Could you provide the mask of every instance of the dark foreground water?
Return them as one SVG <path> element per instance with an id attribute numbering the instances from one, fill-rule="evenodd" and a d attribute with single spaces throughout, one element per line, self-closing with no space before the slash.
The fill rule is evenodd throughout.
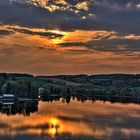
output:
<path id="1" fill-rule="evenodd" d="M 24 111 L 22 111 L 23 114 L 19 114 L 11 115 L 7 116 L 4 112 L 0 114 L 0 140 L 125 140 L 123 139 L 130 140 L 140 140 L 140 106 L 132 104 L 124 104 L 118 103 L 112 104 L 108 102 L 105 103 L 98 101 L 95 103 L 88 101 L 84 103 L 73 101 L 69 104 L 62 103 L 62 101 L 50 103 L 46 102 L 39 102 L 38 111 L 27 115 L 28 116 L 23 116 Z"/>

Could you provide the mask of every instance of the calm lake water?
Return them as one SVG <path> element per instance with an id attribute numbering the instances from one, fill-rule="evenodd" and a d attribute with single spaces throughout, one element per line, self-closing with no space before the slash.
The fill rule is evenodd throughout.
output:
<path id="1" fill-rule="evenodd" d="M 88 101 L 84 103 L 73 101 L 70 102 L 70 104 L 62 103 L 62 101 L 58 101 L 60 102 L 55 102 L 51 103 L 47 102 L 39 102 L 38 108 L 38 112 L 34 112 L 27 116 L 23 116 L 23 114 L 10 115 L 8 116 L 5 114 L 0 113 L 0 140 L 125 140 L 123 139 L 130 140 L 140 140 L 140 106 L 133 104 L 126 104 L 116 103 L 112 104 L 108 102 L 104 103 L 105 102 L 98 101 L 95 103 Z"/>

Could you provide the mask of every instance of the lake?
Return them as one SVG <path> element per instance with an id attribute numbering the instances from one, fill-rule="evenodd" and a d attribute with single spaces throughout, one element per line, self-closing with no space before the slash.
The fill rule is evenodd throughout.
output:
<path id="1" fill-rule="evenodd" d="M 30 106 L 30 110 L 26 110 L 19 109 L 17 114 L 17 109 L 14 109 L 14 111 L 10 110 L 13 113 L 7 113 L 7 107 L 1 107 L 0 120 L 0 139 L 5 140 L 125 140 L 123 139 L 130 140 L 140 140 L 140 106 L 135 104 L 130 104 L 114 103 L 98 101 L 94 102 L 90 101 L 86 101 L 85 103 L 78 102 L 73 100 L 68 104 L 62 100 L 55 102 L 40 102 L 35 106 L 28 105 L 28 109 Z M 18 106 L 21 107 L 21 105 Z"/>

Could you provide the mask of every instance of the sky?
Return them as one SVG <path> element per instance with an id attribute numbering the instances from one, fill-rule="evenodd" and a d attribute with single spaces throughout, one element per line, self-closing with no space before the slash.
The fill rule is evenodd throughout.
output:
<path id="1" fill-rule="evenodd" d="M 47 75 L 70 74 L 89 74 L 122 73 L 140 73 L 140 7 L 140 0 L 0 0 L 0 72 L 7 72 L 30 73 L 36 75 Z"/>

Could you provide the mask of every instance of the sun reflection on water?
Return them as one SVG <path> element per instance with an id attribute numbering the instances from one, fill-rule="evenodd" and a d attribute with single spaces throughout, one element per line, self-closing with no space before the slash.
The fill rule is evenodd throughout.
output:
<path id="1" fill-rule="evenodd" d="M 57 118 L 50 118 L 50 124 L 51 126 L 48 131 L 49 132 L 47 133 L 53 137 L 55 137 L 57 135 L 58 131 L 58 130 L 61 126 L 61 124 L 58 120 Z"/>
<path id="2" fill-rule="evenodd" d="M 125 105 L 117 104 L 113 105 L 109 103 L 104 104 L 100 102 L 94 105 L 91 103 L 80 104 L 73 102 L 69 105 L 68 105 L 61 103 L 53 103 L 49 104 L 45 103 L 39 103 L 39 110 L 38 112 L 26 117 L 18 114 L 19 115 L 12 116 L 8 116 L 1 114 L 0 115 L 1 119 L 0 124 L 0 136 L 8 136 L 13 137 L 19 135 L 35 135 L 40 137 L 49 137 L 56 138 L 56 137 L 64 134 L 68 134 L 68 136 L 87 136 L 99 138 L 105 137 L 109 138 L 114 133 L 119 131 L 125 136 L 129 137 L 132 135 L 139 135 L 140 137 L 140 133 L 139 129 L 135 128 L 129 128 L 125 127 L 120 129 L 118 126 L 121 123 L 128 125 L 125 121 L 128 116 L 128 114 L 131 119 L 131 120 L 135 119 L 139 117 L 139 112 L 135 112 L 140 110 L 140 107 L 139 107 L 135 105 Z M 121 118 L 121 122 L 119 118 Z M 115 117 L 114 115 L 115 112 Z"/>

